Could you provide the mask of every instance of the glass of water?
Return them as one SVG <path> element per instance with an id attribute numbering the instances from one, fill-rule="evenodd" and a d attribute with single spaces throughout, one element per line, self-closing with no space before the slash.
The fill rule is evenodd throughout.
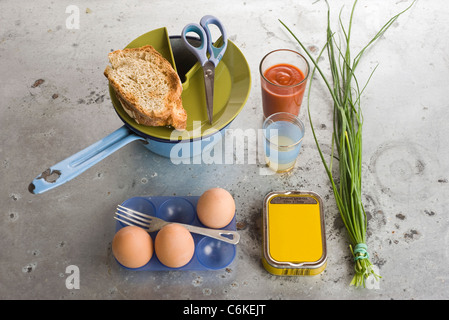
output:
<path id="1" fill-rule="evenodd" d="M 289 171 L 294 168 L 298 156 L 300 151 L 305 132 L 305 128 L 304 124 L 296 115 L 286 112 L 279 112 L 272 115 L 265 119 L 263 126 L 264 141 L 265 159 L 269 167 L 277 173 L 281 173 Z"/>

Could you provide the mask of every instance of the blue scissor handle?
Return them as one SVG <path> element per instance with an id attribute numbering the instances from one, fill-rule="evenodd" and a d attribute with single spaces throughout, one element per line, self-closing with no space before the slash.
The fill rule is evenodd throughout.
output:
<path id="1" fill-rule="evenodd" d="M 210 15 L 206 15 L 200 20 L 200 24 L 205 31 L 208 39 L 208 49 L 210 56 L 209 60 L 214 63 L 215 67 L 220 62 L 226 50 L 227 46 L 227 36 L 226 31 L 219 19 L 215 17 Z M 216 25 L 219 29 L 222 35 L 222 39 L 223 43 L 219 48 L 215 47 L 212 43 L 212 37 L 208 25 L 211 24 Z"/>
<path id="2" fill-rule="evenodd" d="M 195 23 L 190 23 L 183 28 L 181 36 L 184 42 L 187 47 L 196 57 L 200 62 L 202 66 L 205 64 L 208 59 L 207 54 L 208 47 L 206 44 L 208 40 L 207 35 L 204 30 L 199 24 Z M 189 32 L 196 33 L 200 38 L 201 43 L 199 47 L 195 47 L 187 41 L 186 36 Z"/>
<path id="3" fill-rule="evenodd" d="M 216 67 L 224 55 L 227 45 L 227 37 L 226 32 L 223 26 L 219 20 L 211 15 L 207 15 L 202 18 L 199 24 L 195 23 L 191 23 L 185 26 L 182 32 L 181 36 L 185 44 L 189 49 L 197 58 L 200 62 L 202 67 L 209 59 Z M 219 47 L 214 47 L 212 43 L 212 39 L 208 25 L 213 24 L 218 27 L 222 35 L 223 44 Z M 196 33 L 200 38 L 201 43 L 199 47 L 195 47 L 187 41 L 186 36 L 189 32 Z M 207 57 L 207 52 L 211 53 L 210 54 L 210 58 Z"/>

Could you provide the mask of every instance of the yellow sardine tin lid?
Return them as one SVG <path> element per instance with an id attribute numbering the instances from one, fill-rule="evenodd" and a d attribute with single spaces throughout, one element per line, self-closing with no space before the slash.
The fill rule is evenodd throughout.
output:
<path id="1" fill-rule="evenodd" d="M 327 260 L 324 215 L 322 199 L 317 193 L 308 191 L 284 191 L 282 192 L 272 192 L 266 195 L 264 202 L 263 215 L 263 257 L 262 262 L 267 271 L 276 275 L 315 275 L 320 273 L 326 268 Z"/>

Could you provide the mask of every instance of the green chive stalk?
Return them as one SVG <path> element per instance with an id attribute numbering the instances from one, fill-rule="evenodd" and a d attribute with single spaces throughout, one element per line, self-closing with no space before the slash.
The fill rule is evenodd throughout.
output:
<path id="1" fill-rule="evenodd" d="M 307 54 L 314 66 L 310 80 L 308 92 L 308 113 L 314 139 L 321 159 L 332 186 L 335 200 L 343 222 L 348 232 L 350 243 L 349 247 L 353 256 L 355 267 L 355 274 L 350 284 L 357 287 L 364 286 L 367 278 L 371 275 L 377 280 L 381 277 L 374 272 L 369 256 L 366 243 L 367 218 L 362 199 L 362 134 L 363 118 L 361 106 L 361 96 L 377 67 L 372 71 L 363 87 L 359 86 L 355 72 L 364 53 L 377 39 L 381 37 L 400 16 L 412 6 L 414 2 L 403 11 L 392 17 L 362 49 L 353 58 L 350 47 L 353 19 L 357 0 L 355 0 L 351 9 L 348 27 L 344 27 L 341 17 L 342 9 L 339 15 L 339 24 L 343 37 L 343 47 L 336 41 L 335 34 L 331 28 L 330 8 L 328 2 L 327 27 L 327 41 L 315 60 L 308 50 L 296 36 L 283 22 L 279 20 Z M 333 124 L 332 147 L 329 161 L 326 160 L 316 136 L 310 113 L 310 95 L 313 77 L 316 71 L 320 74 L 333 100 Z M 331 80 L 327 79 L 317 63 L 325 51 L 327 51 L 330 66 Z M 333 174 L 333 164 L 334 157 L 338 162 L 338 179 Z"/>

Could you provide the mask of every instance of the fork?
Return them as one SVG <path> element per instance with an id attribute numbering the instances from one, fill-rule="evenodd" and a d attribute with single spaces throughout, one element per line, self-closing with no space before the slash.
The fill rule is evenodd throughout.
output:
<path id="1" fill-rule="evenodd" d="M 121 205 L 118 205 L 114 218 L 115 219 L 127 225 L 139 226 L 145 229 L 149 233 L 159 230 L 167 224 L 175 223 L 177 222 L 169 222 L 162 219 L 139 212 Z M 236 231 L 217 229 L 212 229 L 199 227 L 187 224 L 177 223 L 193 233 L 200 234 L 232 244 L 236 244 L 239 242 L 240 236 Z"/>

